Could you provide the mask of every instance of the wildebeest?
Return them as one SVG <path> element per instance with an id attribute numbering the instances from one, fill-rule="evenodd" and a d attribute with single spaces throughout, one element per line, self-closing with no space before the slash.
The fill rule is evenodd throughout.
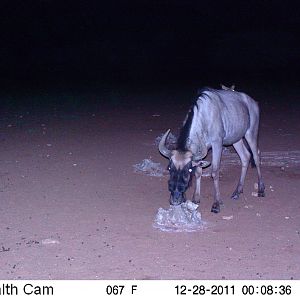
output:
<path id="1" fill-rule="evenodd" d="M 162 155 L 169 159 L 169 163 L 168 168 L 170 175 L 168 186 L 170 193 L 170 205 L 178 205 L 186 201 L 185 197 L 185 193 L 190 184 L 193 173 L 196 178 L 196 183 L 193 198 L 193 202 L 200 203 L 200 186 L 201 182 L 202 168 L 207 167 L 210 163 L 203 160 L 207 155 L 209 149 L 212 149 L 212 171 L 211 175 L 214 182 L 214 202 L 212 206 L 211 211 L 215 213 L 219 213 L 221 201 L 219 185 L 219 174 L 221 157 L 223 145 L 233 145 L 241 160 L 242 166 L 240 179 L 236 188 L 232 195 L 232 199 L 238 199 L 243 190 L 245 178 L 251 155 L 253 155 L 253 159 L 258 172 L 258 196 L 263 198 L 265 188 L 261 175 L 259 153 L 257 145 L 257 141 L 259 124 L 259 108 L 257 103 L 250 97 L 244 93 L 233 91 L 232 89 L 222 90 L 217 90 L 209 88 L 199 90 L 196 100 L 190 109 L 184 121 L 177 142 L 176 150 L 171 150 L 166 147 L 166 140 L 169 134 L 170 129 L 164 134 L 159 144 L 159 150 Z"/>

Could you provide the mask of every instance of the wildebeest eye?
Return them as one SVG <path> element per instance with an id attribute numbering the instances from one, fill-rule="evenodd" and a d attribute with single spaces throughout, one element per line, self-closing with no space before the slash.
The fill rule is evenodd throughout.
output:
<path id="1" fill-rule="evenodd" d="M 171 161 L 170 161 L 167 167 L 167 170 L 170 171 L 171 171 L 171 170 L 173 167 L 173 165 Z"/>
<path id="2" fill-rule="evenodd" d="M 188 169 L 189 173 L 190 173 L 194 170 L 191 168 Z"/>

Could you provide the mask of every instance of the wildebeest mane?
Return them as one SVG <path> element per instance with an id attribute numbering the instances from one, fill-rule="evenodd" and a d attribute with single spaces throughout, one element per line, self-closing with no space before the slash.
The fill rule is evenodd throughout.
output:
<path id="1" fill-rule="evenodd" d="M 205 92 L 213 90 L 211 88 L 205 87 L 204 88 L 198 89 L 196 97 L 194 99 L 192 104 L 185 121 L 183 125 L 180 130 L 179 136 L 177 142 L 177 150 L 180 151 L 184 152 L 188 150 L 188 141 L 190 133 L 190 131 L 194 115 L 194 107 L 196 106 L 198 110 L 198 100 Z"/>
<path id="2" fill-rule="evenodd" d="M 195 106 L 192 106 L 188 113 L 185 123 L 183 125 L 180 130 L 179 136 L 177 142 L 177 150 L 184 152 L 188 150 L 187 147 L 187 141 L 189 137 L 190 130 L 194 114 L 193 107 Z"/>

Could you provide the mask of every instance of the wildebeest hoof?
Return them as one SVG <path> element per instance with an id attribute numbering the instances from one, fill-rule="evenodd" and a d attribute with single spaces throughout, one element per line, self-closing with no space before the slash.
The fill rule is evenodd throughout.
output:
<path id="1" fill-rule="evenodd" d="M 231 199 L 236 200 L 238 200 L 241 192 L 236 192 L 236 191 L 232 194 Z"/>
<path id="2" fill-rule="evenodd" d="M 192 199 L 192 202 L 195 204 L 199 204 L 200 203 L 200 199 Z"/>
<path id="3" fill-rule="evenodd" d="M 265 197 L 265 192 L 263 191 L 259 192 L 257 194 L 258 197 Z"/>
<path id="4" fill-rule="evenodd" d="M 239 193 L 233 193 L 231 197 L 231 199 L 236 200 L 240 199 L 239 198 Z"/>
<path id="5" fill-rule="evenodd" d="M 217 201 L 216 203 L 214 203 L 211 209 L 211 212 L 215 213 L 219 213 L 220 211 L 220 205 Z"/>

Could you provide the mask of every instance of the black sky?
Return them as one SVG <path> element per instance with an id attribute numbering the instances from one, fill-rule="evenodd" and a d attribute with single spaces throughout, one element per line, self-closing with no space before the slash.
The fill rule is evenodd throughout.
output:
<path id="1" fill-rule="evenodd" d="M 299 52 L 298 43 L 300 27 L 299 11 L 293 1 L 142 1 L 56 1 L 48 0 L 28 1 L 0 1 L 0 23 L 1 45 L 0 49 L 1 81 L 13 83 L 52 82 L 68 80 L 77 82 L 96 81 L 120 82 L 161 81 L 170 81 L 195 80 L 207 77 L 217 81 L 221 78 L 250 77 L 263 77 L 294 78 L 299 72 Z"/>

